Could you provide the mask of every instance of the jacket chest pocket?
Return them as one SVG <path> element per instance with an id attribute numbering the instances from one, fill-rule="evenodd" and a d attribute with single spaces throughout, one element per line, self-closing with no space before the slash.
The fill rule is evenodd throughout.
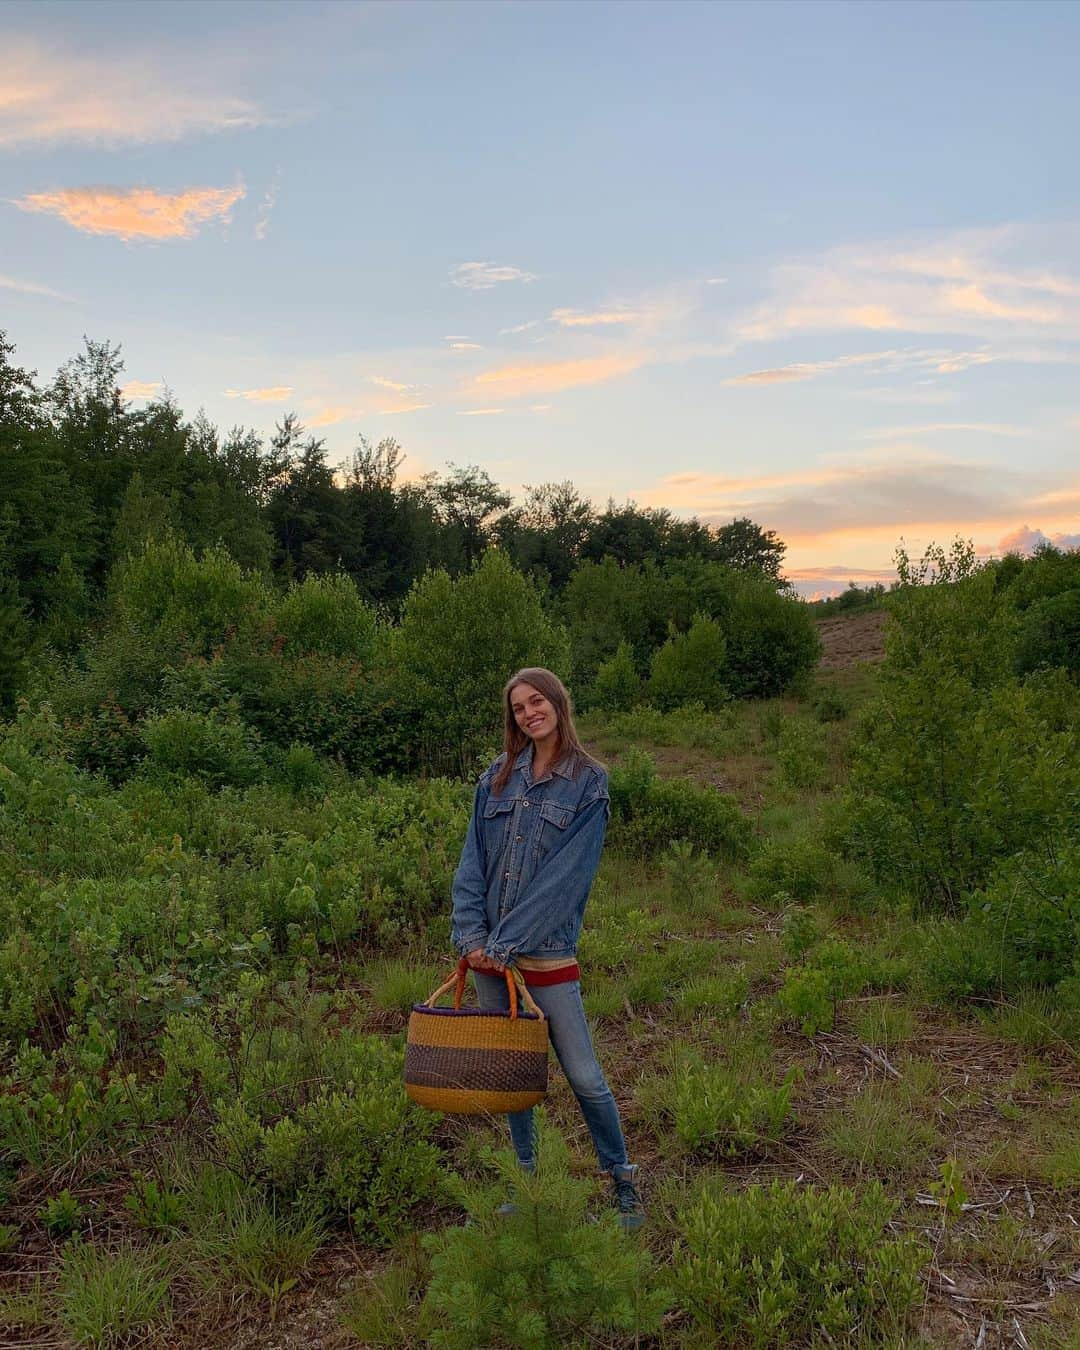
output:
<path id="1" fill-rule="evenodd" d="M 484 811 L 484 840 L 489 859 L 503 850 L 507 843 L 517 799 L 513 798 L 488 799 Z"/>
<path id="2" fill-rule="evenodd" d="M 573 808 L 550 802 L 545 802 L 540 805 L 539 814 L 540 818 L 537 842 L 537 856 L 542 858 L 559 846 L 567 828 L 574 818 L 575 813 Z"/>

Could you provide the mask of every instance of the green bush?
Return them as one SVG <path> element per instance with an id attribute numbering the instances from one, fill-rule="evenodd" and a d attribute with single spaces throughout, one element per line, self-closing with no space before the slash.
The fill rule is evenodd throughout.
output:
<path id="1" fill-rule="evenodd" d="M 574 1178 L 567 1169 L 565 1146 L 551 1132 L 541 1131 L 537 1174 L 525 1175 L 509 1157 L 500 1157 L 500 1183 L 495 1189 L 458 1187 L 459 1198 L 469 1213 L 468 1226 L 447 1229 L 423 1239 L 431 1260 L 431 1277 L 422 1307 L 421 1324 L 429 1345 L 444 1350 L 475 1350 L 476 1346 L 503 1345 L 540 1350 L 618 1334 L 634 1338 L 657 1332 L 668 1297 L 652 1280 L 649 1249 L 626 1239 L 610 1214 L 597 1223 L 586 1213 L 594 1183 Z M 492 1212 L 511 1188 L 518 1209 L 506 1218 Z"/>
<path id="2" fill-rule="evenodd" d="M 353 580 L 345 574 L 309 574 L 303 581 L 293 584 L 274 610 L 274 621 L 278 631 L 287 639 L 287 649 L 306 654 L 313 652 L 367 662 L 372 655 L 377 627 L 375 611 L 364 602 Z"/>
<path id="3" fill-rule="evenodd" d="M 1013 661 L 1014 669 L 1021 676 L 1045 667 L 1063 667 L 1075 678 L 1080 676 L 1080 586 L 1037 601 L 1024 612 L 1019 624 Z"/>
<path id="4" fill-rule="evenodd" d="M 777 757 L 781 780 L 789 787 L 804 789 L 816 787 L 824 776 L 826 761 L 826 746 L 823 728 L 804 719 L 788 716 L 781 724 L 777 741 Z"/>
<path id="5" fill-rule="evenodd" d="M 822 943 L 811 950 L 804 965 L 789 968 L 785 973 L 784 983 L 777 996 L 778 1005 L 791 1018 L 800 1022 L 801 1030 L 807 1035 L 832 1028 L 840 1000 L 857 995 L 872 979 L 873 972 L 866 957 L 843 940 L 833 939 Z"/>
<path id="6" fill-rule="evenodd" d="M 172 710 L 147 719 L 142 726 L 142 736 L 148 750 L 146 768 L 172 774 L 195 776 L 213 787 L 234 786 L 245 787 L 266 777 L 266 762 L 260 753 L 258 734 L 234 716 L 215 712 L 204 714 L 179 710 Z"/>
<path id="7" fill-rule="evenodd" d="M 835 859 L 825 846 L 807 835 L 799 835 L 787 840 L 771 838 L 766 840 L 749 865 L 747 888 L 749 895 L 765 901 L 779 892 L 800 903 L 812 901 L 826 891 L 834 877 Z"/>
<path id="8" fill-rule="evenodd" d="M 837 1185 L 824 1188 L 777 1180 L 766 1188 L 755 1185 L 740 1193 L 727 1193 L 723 1178 L 709 1178 L 679 1211 L 676 1220 L 678 1235 L 673 1274 L 675 1299 L 691 1316 L 695 1330 L 706 1343 L 760 1348 L 811 1345 L 824 1340 L 837 1345 L 892 1344 L 921 1298 L 920 1270 L 931 1254 L 915 1237 L 892 1237 L 890 1226 L 896 1207 L 877 1182 L 858 1193 Z"/>
<path id="9" fill-rule="evenodd" d="M 427 765 L 467 775 L 473 771 L 478 757 L 501 739 L 500 698 L 504 682 L 518 668 L 530 665 L 565 671 L 570 659 L 565 632 L 547 617 L 533 582 L 516 571 L 504 554 L 492 549 L 474 571 L 454 580 L 444 571 L 429 572 L 411 589 L 403 608 L 400 626 L 393 635 L 388 654 L 396 669 L 399 693 L 413 709 L 418 723 L 421 756 Z"/>
<path id="10" fill-rule="evenodd" d="M 701 788 L 687 779 L 665 780 L 656 776 L 655 767 L 647 755 L 635 752 L 613 768 L 609 776 L 612 816 L 612 842 L 632 853 L 647 856 L 659 853 L 675 840 L 684 840 L 697 848 L 730 859 L 740 859 L 748 854 L 751 827 L 735 800 L 710 788 Z"/>
<path id="11" fill-rule="evenodd" d="M 625 712 L 631 709 L 641 696 L 641 682 L 636 670 L 631 646 L 623 639 L 611 658 L 601 663 L 597 670 L 590 697 L 590 704 L 605 712 L 612 713 Z"/>
<path id="12" fill-rule="evenodd" d="M 701 703 L 708 711 L 718 708 L 727 698 L 724 676 L 726 646 L 724 636 L 718 624 L 704 615 L 697 614 L 685 634 L 673 633 L 653 655 L 647 689 L 648 699 L 662 710 L 669 711 L 688 702 Z"/>
<path id="13" fill-rule="evenodd" d="M 413 1205 L 429 1194 L 438 1169 L 438 1153 L 429 1140 L 435 1118 L 413 1107 L 401 1089 L 402 1049 L 386 1038 L 347 1031 L 327 1036 L 328 1000 L 296 987 L 285 1004 L 262 994 L 255 983 L 248 990 L 229 1012 L 179 1014 L 169 1021 L 162 1049 L 165 1070 L 161 1088 L 164 1107 L 172 1114 L 189 1111 L 196 1102 L 211 1112 L 217 1160 L 234 1175 L 314 1214 L 347 1220 L 362 1240 L 388 1243 Z"/>
<path id="14" fill-rule="evenodd" d="M 676 1136 L 686 1148 L 697 1151 L 714 1152 L 721 1156 L 734 1156 L 761 1150 L 781 1137 L 787 1126 L 791 1108 L 792 1074 L 776 1085 L 748 1078 L 744 1072 L 722 1064 L 705 1064 L 689 1062 L 677 1069 L 670 1087 L 670 1115 Z"/>

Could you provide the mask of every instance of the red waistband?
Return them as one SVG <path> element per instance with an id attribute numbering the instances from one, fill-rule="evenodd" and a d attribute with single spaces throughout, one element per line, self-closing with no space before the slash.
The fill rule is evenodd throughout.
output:
<path id="1" fill-rule="evenodd" d="M 528 969 L 517 967 L 527 987 L 535 987 L 550 986 L 580 980 L 580 968 L 576 962 L 565 966 L 548 969 Z M 473 975 L 480 975 L 502 981 L 504 977 L 500 974 L 490 971 L 474 971 Z"/>

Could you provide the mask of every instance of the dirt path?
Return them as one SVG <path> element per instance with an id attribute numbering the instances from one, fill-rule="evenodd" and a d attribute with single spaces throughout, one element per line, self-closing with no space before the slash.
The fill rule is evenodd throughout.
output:
<path id="1" fill-rule="evenodd" d="M 885 611 L 872 610 L 851 617 L 845 616 L 822 620 L 817 627 L 825 649 L 819 666 L 823 670 L 844 670 L 865 662 L 879 663 L 884 657 L 884 631 Z"/>

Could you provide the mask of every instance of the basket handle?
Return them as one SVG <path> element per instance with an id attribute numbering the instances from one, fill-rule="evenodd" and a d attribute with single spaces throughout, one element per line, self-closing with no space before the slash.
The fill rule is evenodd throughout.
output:
<path id="1" fill-rule="evenodd" d="M 503 973 L 506 980 L 509 999 L 511 1020 L 516 1020 L 518 1013 L 518 997 L 519 991 L 527 1010 L 542 1021 L 546 1020 L 544 1014 L 530 994 L 521 974 L 516 968 L 506 967 Z M 459 1010 L 464 992 L 469 966 L 466 957 L 461 957 L 453 975 L 424 1000 L 424 1006 L 431 1006 L 444 994 L 454 988 L 454 1008 Z"/>

